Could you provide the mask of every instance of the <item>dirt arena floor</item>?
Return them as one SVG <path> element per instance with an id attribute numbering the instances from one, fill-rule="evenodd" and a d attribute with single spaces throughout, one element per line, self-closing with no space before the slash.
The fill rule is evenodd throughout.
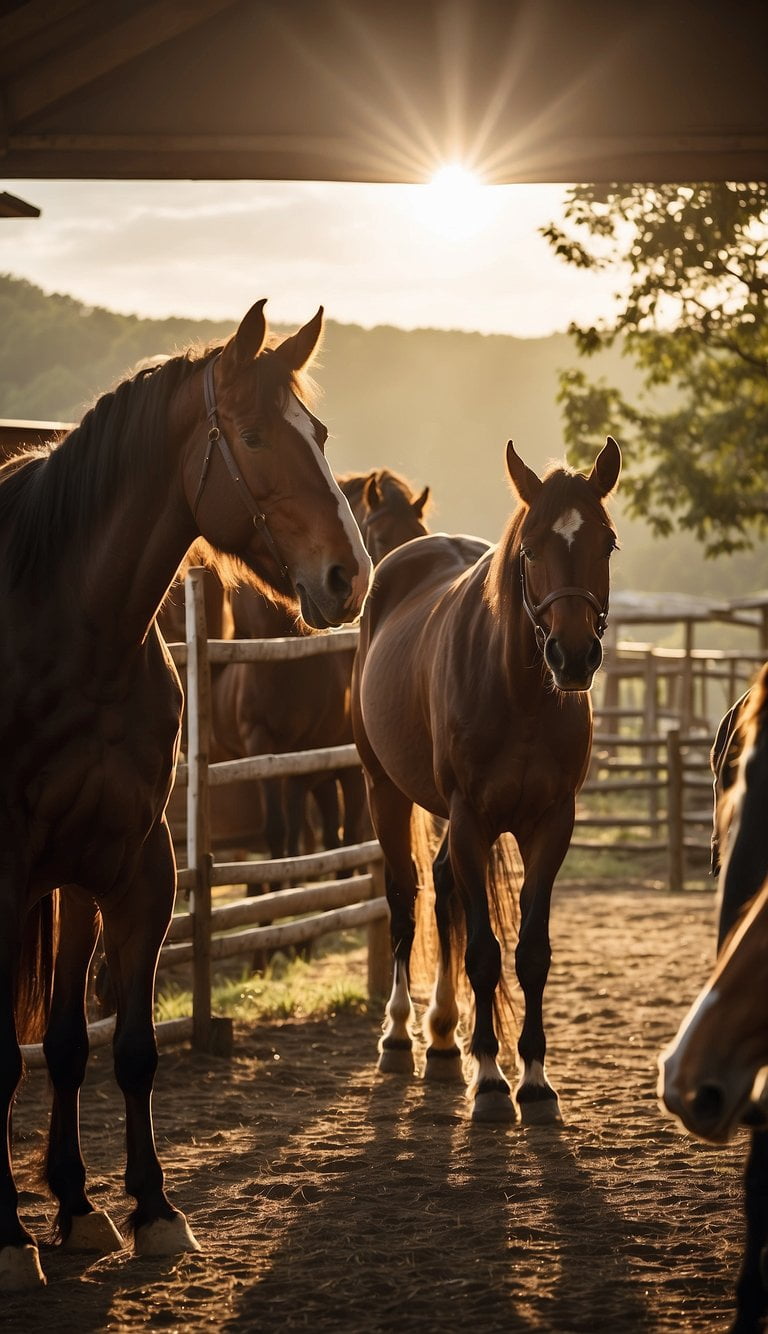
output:
<path id="1" fill-rule="evenodd" d="M 741 1247 L 741 1178 L 746 1140 L 720 1151 L 692 1142 L 660 1114 L 655 1097 L 656 1059 L 707 974 L 713 949 L 713 901 L 710 893 L 570 886 L 557 888 L 552 923 L 554 958 L 546 1000 L 550 1076 L 561 1094 L 564 1128 L 471 1127 L 461 1091 L 378 1076 L 373 1065 L 380 1015 L 341 1014 L 327 1021 L 237 1028 L 232 1060 L 195 1055 L 185 1048 L 163 1050 L 156 1087 L 155 1126 L 172 1198 L 188 1215 L 203 1251 L 171 1261 L 136 1259 L 128 1251 L 99 1260 L 67 1257 L 42 1245 L 48 1288 L 25 1298 L 3 1297 L 0 1327 L 6 1334 L 102 1330 L 379 1332 L 477 1329 L 515 1334 L 726 1330 Z M 124 1219 L 122 1113 L 108 1051 L 95 1052 L 83 1097 L 83 1135 L 95 1203 Z M 25 1220 L 42 1237 L 54 1210 L 35 1182 L 48 1108 L 44 1074 L 34 1070 L 21 1091 L 15 1118 L 17 1175 Z"/>

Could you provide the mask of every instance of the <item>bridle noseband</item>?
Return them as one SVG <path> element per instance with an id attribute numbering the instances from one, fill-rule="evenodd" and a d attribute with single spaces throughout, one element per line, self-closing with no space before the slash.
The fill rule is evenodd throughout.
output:
<path id="1" fill-rule="evenodd" d="M 528 591 L 526 573 L 526 560 L 525 553 L 520 551 L 520 574 L 523 606 L 534 627 L 537 642 L 543 653 L 549 632 L 540 619 L 543 612 L 556 601 L 565 597 L 575 596 L 583 599 L 593 608 L 597 616 L 595 631 L 598 638 L 602 639 L 607 626 L 608 614 L 608 600 L 602 606 L 591 591 L 578 587 L 566 587 L 551 592 L 537 604 L 531 601 Z"/>
<path id="2" fill-rule="evenodd" d="M 215 364 L 219 358 L 219 354 L 207 362 L 204 369 L 203 386 L 207 418 L 209 423 L 208 440 L 192 512 L 195 520 L 208 476 L 214 446 L 218 448 L 239 497 L 252 517 L 253 526 L 257 529 L 278 566 L 283 577 L 290 583 L 289 572 L 268 526 L 266 516 L 242 476 L 229 446 L 219 426 L 214 377 Z"/>

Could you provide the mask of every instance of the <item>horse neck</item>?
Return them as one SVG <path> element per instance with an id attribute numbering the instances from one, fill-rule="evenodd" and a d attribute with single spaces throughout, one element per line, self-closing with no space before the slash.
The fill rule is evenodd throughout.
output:
<path id="1" fill-rule="evenodd" d="M 485 601 L 494 620 L 501 669 L 512 691 L 516 694 L 524 694 L 527 699 L 542 699 L 550 693 L 542 655 L 533 626 L 523 604 L 520 576 L 520 553 L 519 524 L 515 517 L 491 556 L 484 587 Z"/>
<path id="2" fill-rule="evenodd" d="M 122 649 L 142 643 L 184 557 L 197 533 L 182 486 L 183 447 L 196 426 L 196 390 L 201 394 L 198 375 L 183 384 L 168 409 L 166 441 L 156 442 L 168 450 L 167 481 L 160 486 L 151 482 L 140 466 L 133 468 L 95 536 L 84 576 L 83 611 L 97 624 L 107 618 L 116 625 L 116 640 Z"/>

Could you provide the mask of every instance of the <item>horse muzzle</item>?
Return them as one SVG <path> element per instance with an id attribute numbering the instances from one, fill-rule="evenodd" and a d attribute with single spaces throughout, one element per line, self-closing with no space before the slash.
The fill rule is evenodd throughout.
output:
<path id="1" fill-rule="evenodd" d="M 544 644 L 544 659 L 552 675 L 557 688 L 565 693 L 586 691 L 590 689 L 596 672 L 602 663 L 603 653 L 600 639 L 595 636 L 584 650 L 576 652 L 568 650 L 562 641 L 551 633 Z"/>
<path id="2" fill-rule="evenodd" d="M 341 565 L 332 567 L 321 581 L 312 581 L 300 575 L 293 582 L 299 602 L 302 618 L 313 629 L 325 629 L 350 623 L 360 615 L 368 591 L 370 570 L 370 564 L 367 571 L 357 571 L 351 580 Z"/>

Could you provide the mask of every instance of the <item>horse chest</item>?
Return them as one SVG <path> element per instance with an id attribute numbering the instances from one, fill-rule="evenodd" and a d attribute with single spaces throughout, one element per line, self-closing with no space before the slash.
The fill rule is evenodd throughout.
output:
<path id="1" fill-rule="evenodd" d="M 24 832 L 25 855 L 35 880 L 73 879 L 82 883 L 107 882 L 118 873 L 129 845 L 138 846 L 163 809 L 169 790 L 177 744 L 180 701 L 178 682 L 163 669 L 162 676 L 146 671 L 143 663 L 110 698 L 93 699 L 96 687 L 91 683 L 74 692 L 70 682 L 43 674 L 16 711 L 14 727 L 5 729 L 0 746 L 9 760 L 4 775 L 9 801 Z"/>

